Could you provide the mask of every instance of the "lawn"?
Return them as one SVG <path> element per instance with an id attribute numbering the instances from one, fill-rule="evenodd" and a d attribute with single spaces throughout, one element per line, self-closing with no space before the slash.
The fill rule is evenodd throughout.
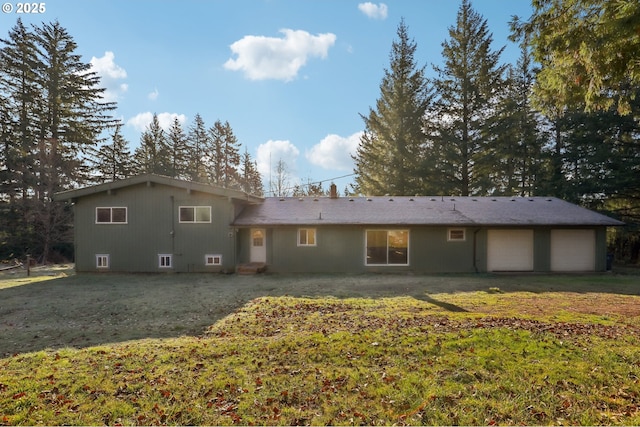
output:
<path id="1" fill-rule="evenodd" d="M 0 367 L 0 424 L 149 425 L 161 424 L 258 425 L 330 424 L 485 425 L 599 424 L 640 425 L 640 277 L 633 275 L 548 276 L 544 275 L 342 276 L 78 275 L 56 273 L 47 280 L 28 281 L 24 278 L 0 278 L 0 331 L 2 335 Z"/>

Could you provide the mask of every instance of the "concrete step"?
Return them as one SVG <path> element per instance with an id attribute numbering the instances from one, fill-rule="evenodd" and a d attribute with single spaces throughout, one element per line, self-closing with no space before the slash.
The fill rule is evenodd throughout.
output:
<path id="1" fill-rule="evenodd" d="M 236 269 L 237 274 L 246 275 L 252 275 L 261 273 L 266 271 L 267 267 L 266 263 L 258 262 L 247 263 L 238 265 Z"/>

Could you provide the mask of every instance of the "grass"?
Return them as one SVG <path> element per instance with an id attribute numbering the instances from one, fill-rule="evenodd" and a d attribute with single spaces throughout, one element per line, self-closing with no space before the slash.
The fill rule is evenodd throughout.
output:
<path id="1" fill-rule="evenodd" d="M 55 286 L 89 292 L 89 285 L 108 290 L 116 307 L 128 295 L 132 305 L 145 300 L 134 286 L 168 292 L 170 283 L 192 306 L 192 316 L 202 312 L 184 290 L 204 287 L 195 299 L 222 294 L 236 299 L 196 334 L 173 330 L 185 316 L 177 310 L 154 318 L 143 308 L 138 319 L 143 328 L 162 318 L 167 336 L 107 343 L 113 336 L 102 338 L 106 342 L 74 349 L 62 346 L 17 353 L 0 360 L 0 424 L 149 425 L 161 424 L 206 425 L 390 424 L 411 425 L 577 424 L 640 425 L 640 298 L 636 289 L 638 276 L 585 276 L 407 277 L 383 276 L 346 278 L 339 289 L 335 277 L 287 277 L 217 278 L 211 283 L 210 276 L 190 275 L 186 276 L 78 276 L 2 289 L 0 295 L 8 294 L 11 306 L 18 306 L 16 291 L 25 299 L 29 288 L 46 294 L 50 303 L 54 294 L 69 295 Z M 69 309 L 71 320 L 80 323 L 79 315 L 95 307 Z M 96 289 L 86 300 L 105 297 Z"/>

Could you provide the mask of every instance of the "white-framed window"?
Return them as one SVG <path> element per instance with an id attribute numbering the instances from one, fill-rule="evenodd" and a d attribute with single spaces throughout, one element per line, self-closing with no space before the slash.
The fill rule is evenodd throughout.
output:
<path id="1" fill-rule="evenodd" d="M 179 223 L 211 223 L 211 206 L 179 206 Z"/>
<path id="2" fill-rule="evenodd" d="M 158 254 L 158 264 L 159 268 L 171 268 L 173 267 L 172 260 L 172 255 L 170 254 Z"/>
<path id="3" fill-rule="evenodd" d="M 128 213 L 126 207 L 96 207 L 96 224 L 126 224 L 128 221 Z"/>
<path id="4" fill-rule="evenodd" d="M 317 246 L 316 233 L 316 228 L 299 228 L 298 231 L 297 246 Z"/>
<path id="5" fill-rule="evenodd" d="M 365 237 L 366 258 L 365 265 L 409 265 L 409 230 L 366 230 Z"/>
<path id="6" fill-rule="evenodd" d="M 260 229 L 254 229 L 256 230 L 252 230 L 252 246 L 255 247 L 263 247 L 264 245 L 264 230 Z"/>
<path id="7" fill-rule="evenodd" d="M 450 241 L 465 241 L 466 239 L 466 232 L 464 228 L 450 228 L 447 232 L 447 240 Z"/>
<path id="8" fill-rule="evenodd" d="M 96 254 L 96 268 L 101 269 L 108 269 L 110 266 L 110 259 L 109 254 Z"/>
<path id="9" fill-rule="evenodd" d="M 222 265 L 222 255 L 218 254 L 209 254 L 205 255 L 205 265 L 208 266 L 217 266 Z"/>

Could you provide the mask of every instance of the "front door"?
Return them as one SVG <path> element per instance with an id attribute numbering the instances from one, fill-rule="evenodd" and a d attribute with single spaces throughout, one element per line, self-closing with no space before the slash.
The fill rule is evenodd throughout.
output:
<path id="1" fill-rule="evenodd" d="M 251 229 L 251 241 L 250 262 L 259 262 L 266 263 L 266 233 L 265 229 Z"/>

